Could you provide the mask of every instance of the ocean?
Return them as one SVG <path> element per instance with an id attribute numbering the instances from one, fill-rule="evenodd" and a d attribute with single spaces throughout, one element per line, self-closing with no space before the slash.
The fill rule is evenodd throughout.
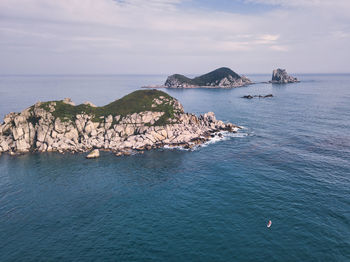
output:
<path id="1" fill-rule="evenodd" d="M 208 144 L 193 151 L 166 149 L 149 151 L 142 155 L 116 158 L 112 153 L 102 152 L 101 158 L 87 161 L 84 154 L 29 154 L 13 157 L 4 154 L 0 156 L 0 261 L 350 261 L 350 75 L 307 75 L 299 74 L 300 83 L 284 85 L 260 84 L 234 89 L 218 89 L 164 90 L 184 104 L 185 111 L 200 114 L 213 110 L 218 118 L 245 127 L 239 133 Z M 100 106 L 106 104 L 146 85 L 163 83 L 167 77 L 162 75 L 145 76 L 139 75 L 48 75 L 20 76 L 0 76 L 0 115 L 22 110 L 38 101 L 56 100 L 71 97 L 77 104 L 88 100 Z M 264 95 L 272 93 L 274 98 L 243 100 L 242 95 Z M 247 75 L 254 81 L 268 81 L 271 75 Z M 266 225 L 270 219 L 273 223 L 269 229 Z"/>

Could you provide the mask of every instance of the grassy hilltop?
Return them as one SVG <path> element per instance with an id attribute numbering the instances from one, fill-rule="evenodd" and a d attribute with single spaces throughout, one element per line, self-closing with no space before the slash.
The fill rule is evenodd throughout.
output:
<path id="1" fill-rule="evenodd" d="M 222 67 L 206 74 L 196 77 L 192 79 L 180 74 L 178 74 L 172 75 L 181 83 L 183 83 L 198 86 L 205 86 L 211 83 L 215 83 L 215 82 L 224 78 L 228 78 L 230 76 L 234 78 L 234 79 L 238 79 L 242 77 L 230 69 L 225 67 Z"/>
<path id="2" fill-rule="evenodd" d="M 74 121 L 77 114 L 84 114 L 93 115 L 93 121 L 98 122 L 104 117 L 110 115 L 115 116 L 117 115 L 124 116 L 129 114 L 138 113 L 145 111 L 150 111 L 165 112 L 165 114 L 159 119 L 157 124 L 165 124 L 167 119 L 174 118 L 174 114 L 176 110 L 174 106 L 175 99 L 166 93 L 158 90 L 139 90 L 129 94 L 102 107 L 94 107 L 86 104 L 82 104 L 75 106 L 66 103 L 62 100 L 45 102 L 41 103 L 40 107 L 48 111 L 49 111 L 52 104 L 56 104 L 55 109 L 52 114 L 55 118 L 59 118 L 63 121 Z M 162 104 L 153 103 L 155 99 L 162 100 Z"/>

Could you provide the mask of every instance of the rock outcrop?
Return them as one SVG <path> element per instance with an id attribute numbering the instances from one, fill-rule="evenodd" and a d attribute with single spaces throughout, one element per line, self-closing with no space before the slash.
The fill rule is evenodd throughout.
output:
<path id="1" fill-rule="evenodd" d="M 232 88 L 244 86 L 254 83 L 245 76 L 241 76 L 236 73 L 228 68 L 220 68 L 201 76 L 192 79 L 178 74 L 172 75 L 168 77 L 163 87 L 170 88 Z"/>
<path id="2" fill-rule="evenodd" d="M 272 81 L 271 79 L 270 83 L 278 84 L 295 83 L 300 81 L 296 78 L 288 75 L 285 69 L 281 69 L 280 68 L 273 70 L 272 77 Z"/>
<path id="3" fill-rule="evenodd" d="M 268 98 L 273 97 L 273 94 L 269 94 L 267 95 L 246 95 L 241 98 L 243 98 L 247 99 L 258 98 Z"/>
<path id="4" fill-rule="evenodd" d="M 84 102 L 84 105 L 87 105 L 91 107 L 98 107 L 96 105 L 88 101 Z"/>
<path id="5" fill-rule="evenodd" d="M 92 159 L 99 158 L 100 156 L 99 150 L 97 149 L 95 149 L 89 153 L 86 157 L 88 159 Z"/>
<path id="6" fill-rule="evenodd" d="M 188 148 L 209 141 L 214 134 L 222 131 L 235 132 L 240 128 L 232 124 L 216 120 L 214 113 L 210 112 L 198 117 L 193 114 L 185 113 L 181 104 L 175 99 L 163 92 L 154 90 L 141 90 L 132 93 L 103 107 L 93 107 L 87 104 L 74 106 L 71 100 L 55 101 L 36 104 L 19 113 L 10 113 L 6 115 L 3 122 L 0 126 L 0 152 L 7 152 L 11 154 L 30 152 L 45 152 L 56 151 L 61 153 L 66 152 L 89 152 L 96 149 L 90 157 L 95 157 L 99 154 L 97 149 L 111 151 L 118 155 L 123 155 L 145 150 L 167 146 L 173 147 L 178 146 Z"/>

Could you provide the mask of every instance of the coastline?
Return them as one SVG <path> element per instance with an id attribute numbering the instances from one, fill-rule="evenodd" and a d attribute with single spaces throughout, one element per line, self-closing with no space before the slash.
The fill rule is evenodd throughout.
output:
<path id="1" fill-rule="evenodd" d="M 137 152 L 165 147 L 178 147 L 189 149 L 202 144 L 210 140 L 222 131 L 236 133 L 241 127 L 232 124 L 217 120 L 213 111 L 199 116 L 189 113 L 185 113 L 181 104 L 175 99 L 163 92 L 154 90 L 139 91 L 133 93 L 102 108 L 93 107 L 92 103 L 76 106 L 69 98 L 62 101 L 40 102 L 20 113 L 11 113 L 5 116 L 4 122 L 0 127 L 0 152 L 13 155 L 31 152 L 77 152 L 84 153 L 96 149 L 110 151 L 118 156 L 127 155 Z M 127 105 L 135 111 L 135 103 L 140 103 L 134 100 L 143 97 L 139 111 L 126 114 L 117 114 L 118 110 L 113 115 L 109 114 L 98 116 L 98 113 L 103 114 L 110 111 L 110 107 L 115 107 L 118 103 L 123 105 L 122 110 Z"/>

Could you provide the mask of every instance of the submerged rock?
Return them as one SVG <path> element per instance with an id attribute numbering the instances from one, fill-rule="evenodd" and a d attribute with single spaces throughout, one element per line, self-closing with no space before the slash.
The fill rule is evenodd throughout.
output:
<path id="1" fill-rule="evenodd" d="M 242 97 L 242 98 L 251 99 L 255 97 L 251 95 L 247 95 Z"/>
<path id="2" fill-rule="evenodd" d="M 272 81 L 271 79 L 270 83 L 279 84 L 293 83 L 300 82 L 297 78 L 293 77 L 288 75 L 285 69 L 281 69 L 280 68 L 273 70 L 272 77 Z"/>
<path id="3" fill-rule="evenodd" d="M 86 156 L 87 159 L 93 159 L 98 158 L 100 157 L 100 153 L 98 149 L 95 149 Z"/>

